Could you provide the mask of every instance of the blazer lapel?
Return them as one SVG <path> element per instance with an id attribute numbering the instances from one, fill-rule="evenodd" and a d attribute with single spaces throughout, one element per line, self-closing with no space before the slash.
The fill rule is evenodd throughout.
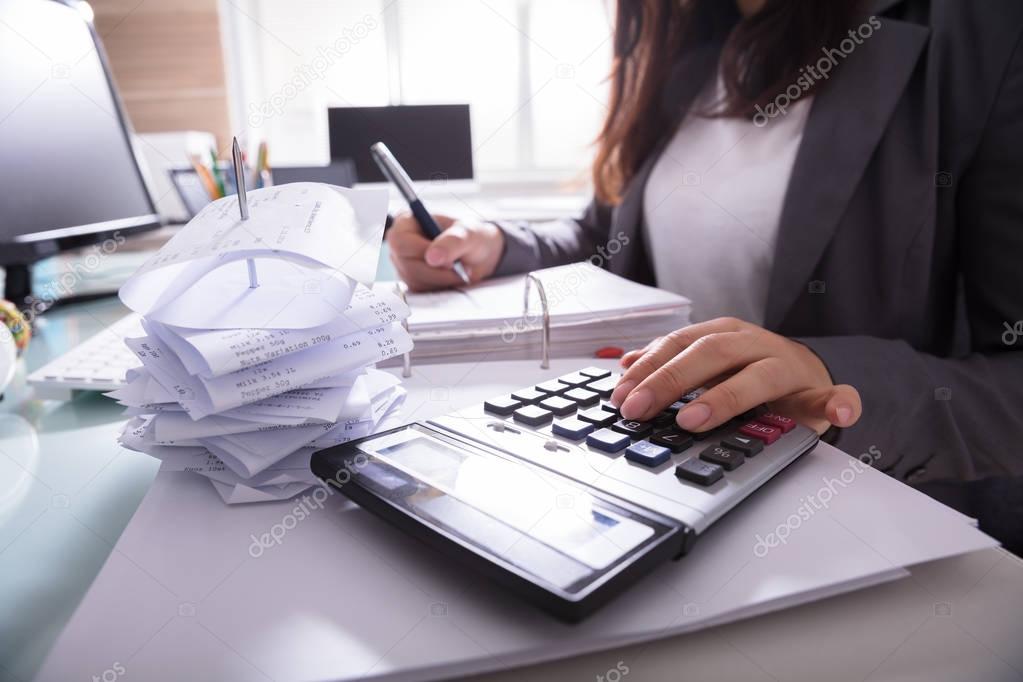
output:
<path id="1" fill-rule="evenodd" d="M 833 234 L 908 82 L 930 33 L 930 28 L 880 17 L 881 25 L 839 64 L 831 74 L 832 79 L 816 93 L 785 196 L 768 295 L 764 326 L 777 330 L 799 294 L 808 287 L 810 277 Z"/>

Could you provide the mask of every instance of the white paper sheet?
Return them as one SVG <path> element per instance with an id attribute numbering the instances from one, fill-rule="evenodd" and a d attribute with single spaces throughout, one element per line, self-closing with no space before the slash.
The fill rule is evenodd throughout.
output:
<path id="1" fill-rule="evenodd" d="M 401 321 L 409 316 L 409 308 L 398 298 L 387 291 L 377 292 L 358 284 L 351 301 L 343 312 L 325 325 L 307 329 L 275 329 L 269 328 L 247 329 L 193 330 L 150 323 L 151 331 L 174 350 L 190 374 L 209 378 L 216 377 L 327 343 L 360 331 Z"/>
<path id="2" fill-rule="evenodd" d="M 209 204 L 132 275 L 119 292 L 122 301 L 130 308 L 160 323 L 193 329 L 272 328 L 298 329 L 324 325 L 345 309 L 351 297 L 354 279 L 368 284 L 374 279 L 387 203 L 387 190 L 353 190 L 314 183 L 297 183 L 254 190 L 248 193 L 249 220 L 240 220 L 236 196 L 226 197 Z M 250 289 L 245 259 L 255 259 L 260 286 Z"/>

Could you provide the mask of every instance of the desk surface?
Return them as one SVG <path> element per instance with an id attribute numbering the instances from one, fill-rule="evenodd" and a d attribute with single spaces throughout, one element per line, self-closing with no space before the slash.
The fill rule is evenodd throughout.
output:
<path id="1" fill-rule="evenodd" d="M 493 679 L 559 679 L 567 677 L 609 679 L 782 679 L 1023 679 L 1023 653 L 1017 645 L 1023 632 L 1023 562 L 1000 550 L 988 550 L 915 567 L 910 578 L 767 616 L 644 645 L 614 649 L 556 663 L 499 674 Z M 152 481 L 157 469 L 156 461 L 118 448 L 114 438 L 121 421 L 118 408 L 98 395 L 85 395 L 68 404 L 35 402 L 24 388 L 24 368 L 0 408 L 0 605 L 0 681 L 32 679 L 50 647 L 107 558 Z M 109 300 L 53 313 L 26 359 L 29 371 L 124 313 L 117 303 Z"/>

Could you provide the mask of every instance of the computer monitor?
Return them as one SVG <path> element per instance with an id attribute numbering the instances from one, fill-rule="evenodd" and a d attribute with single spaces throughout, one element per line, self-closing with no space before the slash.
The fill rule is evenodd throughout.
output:
<path id="1" fill-rule="evenodd" d="M 446 105 L 431 105 L 371 107 L 337 107 L 328 109 L 328 124 L 331 160 L 351 159 L 355 162 L 359 182 L 382 182 L 386 180 L 370 155 L 370 146 L 376 142 L 383 141 L 414 180 L 465 180 L 474 178 L 469 104 L 450 104 Z"/>
<path id="2" fill-rule="evenodd" d="M 75 0 L 3 0 L 0 4 L 0 265 L 6 269 L 5 297 L 20 305 L 31 292 L 30 264 L 65 249 L 96 243 L 129 231 L 158 226 L 159 219 L 132 141 L 131 130 L 118 96 L 98 34 L 92 26 L 90 6 Z"/>

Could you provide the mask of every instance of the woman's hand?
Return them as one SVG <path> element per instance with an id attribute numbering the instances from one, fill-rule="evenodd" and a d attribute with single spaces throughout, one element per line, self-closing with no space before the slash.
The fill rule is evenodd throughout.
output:
<path id="1" fill-rule="evenodd" d="M 699 387 L 708 387 L 705 393 L 678 412 L 677 423 L 684 431 L 704 432 L 751 408 L 767 402 L 773 411 L 792 418 L 822 433 L 831 425 L 847 428 L 857 421 L 862 411 L 859 393 L 850 385 L 834 385 L 823 362 L 806 346 L 752 324 L 732 318 L 720 318 L 683 328 L 656 340 L 643 349 L 629 352 L 620 361 L 626 369 L 611 397 L 624 418 L 642 421 L 650 419 L 687 392 Z"/>
<path id="2" fill-rule="evenodd" d="M 462 260 L 471 281 L 475 282 L 487 278 L 495 271 L 504 249 L 504 237 L 500 229 L 490 223 L 466 224 L 442 215 L 433 216 L 443 232 L 433 242 L 424 236 L 415 218 L 408 212 L 396 217 L 387 234 L 387 242 L 390 248 L 390 258 L 402 280 L 414 291 L 420 291 L 458 286 L 464 283 L 451 268 L 455 260 Z"/>

